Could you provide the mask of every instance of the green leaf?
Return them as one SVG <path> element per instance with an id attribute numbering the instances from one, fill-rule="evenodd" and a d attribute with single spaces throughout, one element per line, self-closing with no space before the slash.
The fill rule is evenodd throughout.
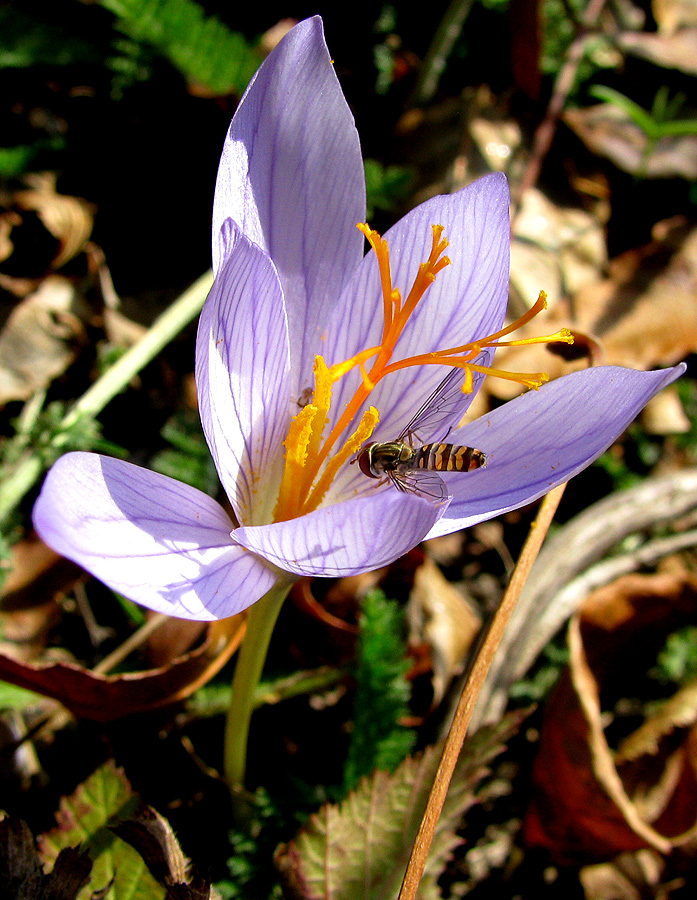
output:
<path id="1" fill-rule="evenodd" d="M 198 417 L 194 412 L 182 411 L 174 414 L 167 422 L 161 431 L 162 437 L 172 446 L 157 453 L 151 460 L 150 465 L 154 470 L 195 487 L 214 497 L 220 488 L 217 473 L 200 425 Z"/>
<path id="2" fill-rule="evenodd" d="M 697 676 L 697 626 L 687 626 L 672 633 L 668 637 L 664 646 L 658 654 L 656 666 L 648 673 L 662 684 L 674 684 L 678 685 Z"/>
<path id="3" fill-rule="evenodd" d="M 17 710 L 22 710 L 36 706 L 42 702 L 43 698 L 38 694 L 32 691 L 9 683 L 4 681 L 0 681 L 0 709 L 6 710 L 10 709 Z"/>
<path id="4" fill-rule="evenodd" d="M 663 117 L 675 114 L 681 102 L 679 97 L 674 98 L 674 102 L 669 103 L 666 92 L 660 89 L 656 96 L 651 114 L 626 96 L 611 88 L 603 85 L 595 85 L 588 90 L 590 94 L 598 99 L 604 100 L 621 108 L 645 134 L 652 141 L 658 141 L 661 137 L 674 136 L 683 136 L 697 134 L 697 119 L 667 119 Z"/>
<path id="5" fill-rule="evenodd" d="M 78 895 L 77 900 L 90 900 L 94 893 L 108 888 L 104 896 L 106 900 L 164 900 L 165 889 L 155 881 L 139 854 L 128 844 L 117 837 L 109 828 L 109 824 L 129 817 L 135 811 L 138 801 L 122 771 L 109 762 L 97 770 L 69 796 L 62 799 L 56 818 L 58 824 L 56 828 L 38 838 L 40 854 L 43 861 L 52 865 L 61 849 L 72 846 L 88 849 L 94 864 L 89 883 Z"/>
<path id="6" fill-rule="evenodd" d="M 441 745 L 428 748 L 422 757 L 406 759 L 393 774 L 378 772 L 367 778 L 339 805 L 324 805 L 290 843 L 279 848 L 276 860 L 288 897 L 313 900 L 384 900 L 397 896 L 412 846 L 438 765 L 442 749 Z M 436 832 L 418 895 L 421 900 L 436 900 L 441 896 L 437 882 L 460 839 L 456 833 L 464 814 L 476 801 L 476 788 L 488 771 L 487 763 L 503 749 L 505 741 L 516 732 L 525 714 L 511 714 L 493 727 L 482 728 L 464 744 Z"/>
<path id="7" fill-rule="evenodd" d="M 622 109 L 633 122 L 650 138 L 657 139 L 656 124 L 649 113 L 629 98 L 614 89 L 604 85 L 595 85 L 589 88 L 589 94 L 597 99 L 603 100 Z"/>
<path id="8" fill-rule="evenodd" d="M 97 0 L 117 16 L 119 28 L 132 38 L 149 44 L 155 48 L 188 78 L 206 87 L 216 94 L 236 93 L 240 95 L 263 59 L 240 33 L 234 32 L 216 17 L 206 17 L 200 5 L 192 0 Z"/>
<path id="9" fill-rule="evenodd" d="M 362 604 L 355 676 L 357 684 L 354 706 L 354 722 L 344 774 L 344 790 L 348 791 L 375 768 L 392 771 L 412 749 L 417 734 L 400 726 L 400 720 L 409 713 L 408 702 L 411 690 L 405 675 L 409 665 L 403 635 L 402 612 L 397 602 L 386 599 L 382 591 L 371 591 L 365 597 Z"/>
<path id="10" fill-rule="evenodd" d="M 367 219 L 373 218 L 376 210 L 387 212 L 392 212 L 402 204 L 406 199 L 414 181 L 414 170 L 410 167 L 393 165 L 385 166 L 377 160 L 368 158 L 364 162 L 367 197 Z"/>

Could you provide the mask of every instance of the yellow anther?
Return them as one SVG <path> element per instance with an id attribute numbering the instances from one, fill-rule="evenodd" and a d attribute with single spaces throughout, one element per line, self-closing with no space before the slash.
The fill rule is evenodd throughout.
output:
<path id="1" fill-rule="evenodd" d="M 473 387 L 473 376 L 471 367 L 465 367 L 465 379 L 461 389 L 464 394 L 468 394 L 472 393 Z"/>
<path id="2" fill-rule="evenodd" d="M 548 374 L 543 372 L 537 373 L 516 373 L 470 363 L 466 367 L 477 372 L 507 380 L 517 382 L 535 390 L 539 389 L 541 385 L 549 380 Z"/>
<path id="3" fill-rule="evenodd" d="M 313 424 L 318 412 L 317 408 L 312 404 L 308 404 L 292 419 L 284 445 L 285 449 L 285 466 L 281 485 L 274 512 L 274 521 L 284 521 L 295 516 L 300 497 L 304 468 L 308 458 L 308 449 L 313 430 Z"/>
<path id="4" fill-rule="evenodd" d="M 536 344 L 545 344 L 559 342 L 570 344 L 574 344 L 574 337 L 572 333 L 569 329 L 564 328 L 553 334 L 537 336 L 532 338 L 518 339 L 510 341 L 497 341 L 495 346 L 510 346 L 508 347 Z"/>
<path id="5" fill-rule="evenodd" d="M 371 406 L 363 414 L 360 422 L 356 429 L 346 440 L 341 448 L 329 461 L 321 477 L 303 507 L 303 513 L 310 512 L 319 506 L 339 469 L 348 459 L 356 454 L 367 440 L 372 436 L 373 432 L 379 421 L 379 414 L 376 408 Z"/>
<path id="6" fill-rule="evenodd" d="M 330 371 L 322 355 L 315 355 L 313 370 L 315 385 L 313 395 L 313 403 L 318 409 L 328 411 L 330 404 L 333 378 Z"/>

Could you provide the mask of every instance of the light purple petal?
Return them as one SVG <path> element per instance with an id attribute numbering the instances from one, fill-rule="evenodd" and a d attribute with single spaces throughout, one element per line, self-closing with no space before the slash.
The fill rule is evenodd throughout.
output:
<path id="1" fill-rule="evenodd" d="M 270 520 L 282 472 L 283 446 L 291 414 L 288 338 L 284 304 L 276 272 L 269 258 L 243 235 L 234 223 L 227 219 L 221 230 L 229 246 L 228 256 L 217 276 L 200 318 L 197 338 L 196 377 L 202 425 L 222 482 L 239 522 L 254 524 Z"/>
<path id="2" fill-rule="evenodd" d="M 579 472 L 608 448 L 632 421 L 651 397 L 682 374 L 686 368 L 682 365 L 660 371 L 644 372 L 616 367 L 598 367 L 571 374 L 543 386 L 538 392 L 530 391 L 451 434 L 450 441 L 475 447 L 488 453 L 487 467 L 470 473 L 445 475 L 444 479 L 455 496 L 444 516 L 436 525 L 428 537 L 447 534 L 531 502 Z"/>
<path id="3" fill-rule="evenodd" d="M 510 231 L 509 218 L 509 195 L 505 175 L 495 174 L 480 179 L 457 193 L 433 198 L 410 212 L 384 235 L 389 244 L 393 285 L 406 296 L 422 262 L 427 259 L 431 250 L 432 224 L 442 224 L 450 244 L 446 252 L 452 263 L 439 273 L 419 304 L 396 346 L 393 360 L 456 346 L 485 337 L 501 328 L 505 317 L 508 296 Z M 379 344 L 383 324 L 382 301 L 376 256 L 370 251 L 344 293 L 327 333 L 325 357 L 330 364 L 349 358 L 358 351 Z M 413 413 L 446 375 L 447 367 L 429 365 L 409 369 L 387 376 L 372 393 L 369 402 L 377 407 L 381 415 L 381 423 L 375 434 L 377 440 L 394 439 Z M 360 381 L 357 370 L 335 386 L 334 409 L 341 411 Z"/>
<path id="4" fill-rule="evenodd" d="M 73 560 L 117 592 L 153 610 L 177 617 L 205 621 L 231 616 L 252 604 L 268 591 L 278 577 L 262 560 L 230 541 L 231 523 L 224 510 L 209 496 L 175 480 L 128 463 L 95 454 L 78 452 L 62 456 L 49 472 L 32 514 L 36 531 L 47 544 L 67 558 Z"/>
<path id="5" fill-rule="evenodd" d="M 265 526 L 236 529 L 233 538 L 280 568 L 299 575 L 342 576 L 356 574 L 386 565 L 403 555 L 421 541 L 443 512 L 430 503 L 413 495 L 402 494 L 392 488 L 375 492 L 368 498 L 351 500 L 315 511 L 300 518 Z"/>
<path id="6" fill-rule="evenodd" d="M 237 222 L 247 236 L 269 254 L 277 267 L 288 309 L 294 369 L 303 388 L 309 381 L 313 357 L 330 308 L 335 305 L 347 273 L 353 271 L 363 255 L 363 238 L 354 226 L 365 217 L 365 190 L 362 157 L 353 118 L 338 83 L 324 39 L 321 20 L 317 17 L 299 23 L 279 44 L 258 71 L 241 102 L 231 124 L 222 155 L 216 187 L 213 221 L 215 268 L 222 264 L 215 249 L 221 224 L 228 216 Z"/>

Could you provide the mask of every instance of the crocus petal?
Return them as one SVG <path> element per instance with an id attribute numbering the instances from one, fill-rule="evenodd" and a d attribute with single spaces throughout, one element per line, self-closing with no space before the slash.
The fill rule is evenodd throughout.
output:
<path id="1" fill-rule="evenodd" d="M 196 379 L 202 425 L 222 483 L 227 493 L 238 521 L 251 524 L 270 519 L 282 471 L 283 443 L 290 419 L 289 354 L 285 308 L 278 278 L 270 259 L 243 235 L 234 223 L 227 219 L 221 230 L 229 245 L 229 251 L 201 314 L 197 336 Z"/>
<path id="2" fill-rule="evenodd" d="M 243 98 L 234 117 L 223 149 L 216 187 L 213 222 L 215 269 L 221 265 L 215 247 L 222 222 L 229 217 L 237 222 L 247 236 L 269 254 L 277 267 L 288 307 L 294 370 L 301 386 L 310 383 L 312 358 L 329 309 L 335 305 L 347 273 L 353 270 L 363 256 L 363 239 L 354 225 L 365 217 L 364 172 L 359 142 L 353 119 L 336 77 L 324 40 L 321 19 L 316 17 L 300 23 L 288 33 L 258 71 Z"/>
<path id="3" fill-rule="evenodd" d="M 446 252 L 451 261 L 437 276 L 412 315 L 396 346 L 394 360 L 458 346 L 480 339 L 500 329 L 505 317 L 508 294 L 510 233 L 509 214 L 509 194 L 505 175 L 495 174 L 482 178 L 455 194 L 432 198 L 407 214 L 384 235 L 389 245 L 393 287 L 401 289 L 404 300 L 422 262 L 430 256 L 433 224 L 442 224 L 450 244 Z M 380 342 L 383 324 L 383 305 L 377 261 L 373 252 L 367 255 L 345 291 L 326 335 L 327 362 L 336 363 Z M 404 370 L 387 376 L 371 394 L 370 401 L 381 413 L 380 428 L 375 434 L 377 440 L 394 439 L 413 413 L 441 381 L 447 371 L 443 366 L 428 365 Z M 335 389 L 335 410 L 342 411 L 360 376 L 356 371 L 352 378 L 344 378 Z M 486 364 L 493 351 L 485 351 L 482 362 Z"/>
<path id="4" fill-rule="evenodd" d="M 233 539 L 280 568 L 299 575 L 342 576 L 356 574 L 386 565 L 406 553 L 423 539 L 443 511 L 423 499 L 389 488 L 368 498 L 351 500 L 315 511 L 300 518 L 258 527 L 242 527 L 233 532 Z"/>
<path id="5" fill-rule="evenodd" d="M 90 453 L 77 452 L 63 455 L 50 470 L 33 511 L 34 524 L 38 534 L 54 550 L 82 566 L 114 590 L 151 609 L 172 616 L 205 621 L 230 616 L 248 607 L 269 590 L 278 577 L 262 561 L 233 543 L 229 535 L 233 525 L 223 509 L 213 499 L 191 487 L 135 465 Z"/>
<path id="6" fill-rule="evenodd" d="M 684 372 L 685 366 L 681 365 L 660 371 L 644 372 L 616 367 L 598 367 L 571 374 L 543 386 L 538 392 L 531 391 L 452 433 L 448 440 L 484 450 L 488 456 L 486 468 L 462 475 L 451 474 L 444 477 L 454 496 L 446 514 L 434 527 L 428 537 L 447 534 L 531 502 L 579 472 L 609 447 L 654 395 Z"/>

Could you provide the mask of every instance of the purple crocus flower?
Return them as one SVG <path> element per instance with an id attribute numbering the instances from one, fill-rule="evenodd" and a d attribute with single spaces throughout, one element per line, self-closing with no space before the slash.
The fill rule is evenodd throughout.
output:
<path id="1" fill-rule="evenodd" d="M 121 593 L 146 607 L 178 617 L 207 620 L 233 615 L 258 600 L 282 579 L 349 575 L 389 564 L 425 538 L 449 533 L 533 501 L 592 462 L 617 438 L 651 397 L 681 374 L 681 366 L 651 373 L 606 366 L 572 374 L 527 393 L 448 435 L 448 441 L 484 450 L 488 465 L 474 472 L 443 474 L 450 496 L 442 503 L 367 477 L 351 462 L 367 441 L 393 441 L 453 365 L 461 369 L 466 390 L 440 417 L 435 433 L 418 435 L 424 441 L 441 440 L 467 409 L 483 376 L 494 372 L 538 388 L 541 380 L 490 369 L 496 343 L 505 343 L 509 239 L 508 192 L 504 176 L 491 175 L 452 195 L 435 197 L 409 213 L 382 238 L 364 226 L 365 185 L 358 137 L 325 45 L 319 17 L 299 23 L 264 61 L 238 107 L 225 142 L 216 186 L 213 223 L 214 284 L 201 316 L 197 340 L 196 371 L 201 421 L 235 520 L 215 500 L 187 485 L 126 462 L 82 452 L 65 454 L 50 470 L 34 510 L 35 527 L 44 541 Z M 364 236 L 373 247 L 364 257 Z"/>

